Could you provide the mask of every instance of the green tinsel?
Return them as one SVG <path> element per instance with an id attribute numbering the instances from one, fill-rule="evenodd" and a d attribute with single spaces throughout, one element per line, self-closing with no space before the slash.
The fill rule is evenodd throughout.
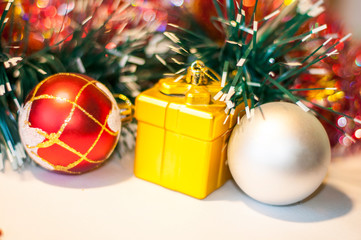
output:
<path id="1" fill-rule="evenodd" d="M 178 27 L 175 25 L 169 25 L 184 31 L 184 35 L 175 34 L 181 40 L 177 44 L 187 52 L 192 53 L 189 58 L 199 58 L 208 66 L 213 67 L 220 73 L 225 72 L 227 77 L 225 86 L 222 90 L 222 94 L 227 94 L 227 98 L 233 103 L 237 105 L 243 102 L 247 105 L 246 99 L 251 100 L 251 108 L 258 104 L 287 98 L 293 101 L 297 102 L 298 100 L 288 89 L 292 84 L 299 74 L 303 73 L 309 66 L 321 60 L 330 51 L 325 51 L 310 62 L 303 64 L 297 60 L 289 59 L 286 61 L 285 57 L 288 53 L 296 48 L 311 31 L 300 35 L 296 35 L 297 30 L 301 28 L 312 16 L 310 13 L 319 6 L 313 6 L 302 14 L 297 7 L 299 1 L 295 1 L 290 5 L 285 7 L 277 17 L 255 20 L 255 10 L 249 23 L 245 21 L 245 17 L 242 13 L 242 0 L 238 12 L 239 15 L 238 20 L 234 13 L 236 8 L 234 1 L 226 1 L 225 6 L 228 16 L 224 16 L 223 12 L 217 1 L 214 1 L 219 16 L 214 18 L 215 21 L 221 22 L 226 36 L 224 43 L 220 45 L 211 39 L 199 35 Z M 255 8 L 256 10 L 258 1 L 256 1 Z M 283 21 L 288 16 L 289 20 Z M 290 66 L 295 62 L 294 67 Z"/>
<path id="2" fill-rule="evenodd" d="M 265 103 L 275 101 L 292 101 L 306 111 L 313 111 L 319 115 L 311 106 L 322 107 L 312 102 L 306 101 L 301 95 L 297 95 L 300 91 L 319 90 L 321 89 L 293 89 L 295 82 L 300 75 L 307 72 L 309 67 L 332 55 L 337 54 L 336 46 L 347 40 L 352 35 L 350 34 L 340 39 L 325 39 L 323 43 L 312 51 L 303 56 L 293 57 L 292 52 L 301 51 L 306 52 L 303 47 L 308 41 L 320 40 L 324 38 L 320 33 L 328 27 L 314 23 L 310 30 L 304 30 L 318 15 L 324 11 L 323 0 L 318 1 L 314 3 L 310 0 L 296 0 L 287 6 L 283 6 L 261 19 L 256 19 L 256 12 L 259 1 L 256 0 L 252 15 L 248 21 L 243 8 L 243 1 L 225 0 L 223 6 L 219 1 L 213 0 L 218 16 L 212 16 L 213 22 L 221 24 L 225 38 L 223 42 L 209 38 L 206 34 L 199 31 L 200 26 L 192 23 L 192 29 L 186 29 L 174 24 L 169 24 L 169 32 L 164 33 L 173 43 L 172 50 L 179 53 L 179 57 L 184 59 L 184 64 L 177 62 L 181 66 L 175 67 L 174 61 L 168 60 L 164 64 L 169 65 L 169 69 L 182 69 L 175 74 L 179 74 L 196 59 L 202 60 L 206 66 L 211 67 L 222 76 L 222 83 L 223 89 L 215 96 L 215 100 L 225 101 L 227 105 L 226 112 L 232 113 L 237 105 L 244 103 L 247 117 L 252 116 L 252 109 Z M 328 108 L 323 108 L 333 113 L 345 116 L 356 122 L 356 120 L 351 117 Z M 333 124 L 339 131 L 343 131 Z"/>

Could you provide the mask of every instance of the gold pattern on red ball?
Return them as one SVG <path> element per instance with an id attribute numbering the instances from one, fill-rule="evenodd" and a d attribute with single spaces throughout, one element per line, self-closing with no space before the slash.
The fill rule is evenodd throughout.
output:
<path id="1" fill-rule="evenodd" d="M 60 73 L 47 78 L 36 86 L 28 95 L 20 111 L 19 118 L 19 128 L 21 139 L 26 150 L 30 157 L 41 166 L 49 170 L 59 172 L 73 174 L 79 174 L 93 169 L 99 166 L 110 156 L 118 141 L 121 125 L 119 111 L 115 99 L 107 88 L 99 82 L 85 75 L 68 73 Z"/>

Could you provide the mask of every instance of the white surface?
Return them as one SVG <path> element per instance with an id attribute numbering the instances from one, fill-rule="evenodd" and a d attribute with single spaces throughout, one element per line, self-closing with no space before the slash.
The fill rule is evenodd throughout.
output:
<path id="1" fill-rule="evenodd" d="M 104 166 L 92 172 L 77 176 L 70 176 L 55 174 L 34 166 L 28 166 L 21 174 L 13 172 L 8 165 L 5 173 L 0 173 L 0 228 L 3 233 L 1 240 L 65 240 L 82 239 L 86 240 L 141 239 L 274 239 L 343 239 L 352 240 L 361 238 L 361 155 L 347 158 L 333 160 L 326 183 L 313 198 L 299 204 L 281 207 L 265 205 L 253 200 L 240 191 L 233 181 L 229 181 L 222 187 L 204 200 L 198 200 L 139 179 L 133 176 L 133 156 L 130 154 L 122 159 L 112 159 Z"/>

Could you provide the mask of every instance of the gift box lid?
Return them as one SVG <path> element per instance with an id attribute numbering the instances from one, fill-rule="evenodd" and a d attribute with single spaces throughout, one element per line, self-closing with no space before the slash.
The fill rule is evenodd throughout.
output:
<path id="1" fill-rule="evenodd" d="M 234 112 L 228 116 L 225 112 L 226 103 L 220 101 L 216 101 L 212 98 L 222 89 L 220 82 L 213 78 L 215 77 L 219 78 L 215 73 L 204 67 L 203 63 L 196 61 L 188 70 L 187 75 L 176 78 L 168 78 L 162 79 L 152 88 L 145 91 L 138 96 L 136 100 L 136 107 L 135 116 L 138 121 L 142 121 L 155 126 L 163 128 L 167 130 L 206 141 L 211 141 L 222 135 L 235 125 L 238 114 L 242 107 L 238 106 Z"/>

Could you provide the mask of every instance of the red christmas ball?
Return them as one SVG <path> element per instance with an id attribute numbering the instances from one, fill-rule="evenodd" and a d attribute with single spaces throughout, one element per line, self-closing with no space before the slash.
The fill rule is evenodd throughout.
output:
<path id="1" fill-rule="evenodd" d="M 60 73 L 51 76 L 39 83 L 28 95 L 20 111 L 19 118 L 19 130 L 22 142 L 28 154 L 33 160 L 46 169 L 53 171 L 72 174 L 79 174 L 93 169 L 101 165 L 109 156 L 115 147 L 119 137 L 121 124 L 119 111 L 115 99 L 107 88 L 99 82 L 85 75 L 69 73 Z"/>

